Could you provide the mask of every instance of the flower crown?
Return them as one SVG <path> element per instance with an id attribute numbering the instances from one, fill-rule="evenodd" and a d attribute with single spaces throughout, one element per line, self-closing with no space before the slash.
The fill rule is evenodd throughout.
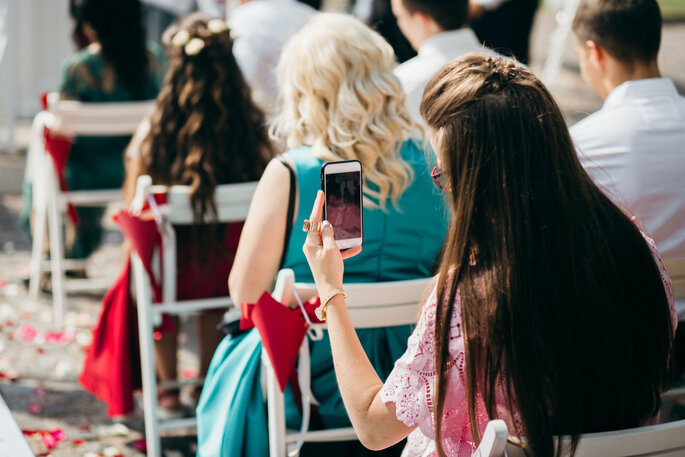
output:
<path id="1" fill-rule="evenodd" d="M 172 36 L 171 43 L 177 47 L 183 47 L 184 53 L 188 56 L 194 56 L 199 54 L 205 47 L 205 42 L 202 38 L 196 37 L 191 38 L 190 33 L 187 29 L 181 29 Z M 214 34 L 218 34 L 228 30 L 228 26 L 225 21 L 218 19 L 212 19 L 207 22 L 207 29 Z"/>

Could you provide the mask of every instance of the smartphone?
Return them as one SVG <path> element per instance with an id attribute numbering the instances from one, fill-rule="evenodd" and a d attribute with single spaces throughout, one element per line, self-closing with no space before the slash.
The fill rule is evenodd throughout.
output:
<path id="1" fill-rule="evenodd" d="M 363 245 L 363 222 L 362 211 L 363 207 L 362 172 L 361 163 L 357 160 L 348 160 L 324 163 L 321 167 L 321 187 L 325 195 L 323 218 L 331 223 L 334 229 L 334 237 L 340 250 L 345 250 Z"/>

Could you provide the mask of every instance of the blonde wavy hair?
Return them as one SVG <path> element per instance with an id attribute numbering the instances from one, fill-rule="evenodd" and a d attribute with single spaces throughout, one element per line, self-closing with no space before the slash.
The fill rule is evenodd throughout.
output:
<path id="1" fill-rule="evenodd" d="M 399 81 L 393 74 L 395 59 L 391 46 L 378 34 L 351 16 L 331 13 L 320 13 L 310 20 L 284 47 L 277 71 L 278 84 L 281 90 L 281 108 L 271 127 L 272 136 L 286 140 L 288 149 L 310 145 L 315 156 L 325 161 L 358 159 L 363 165 L 364 205 L 385 209 L 388 197 L 395 205 L 413 177 L 412 169 L 399 153 L 402 142 L 415 133 L 422 135 L 420 127 L 412 121 L 405 105 L 405 96 Z"/>

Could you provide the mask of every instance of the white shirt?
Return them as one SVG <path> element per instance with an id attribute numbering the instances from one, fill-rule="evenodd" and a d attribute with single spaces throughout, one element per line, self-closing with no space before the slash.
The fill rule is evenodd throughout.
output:
<path id="1" fill-rule="evenodd" d="M 275 72 L 283 45 L 317 12 L 307 5 L 294 0 L 255 0 L 238 7 L 229 14 L 228 23 L 235 37 L 233 53 L 246 81 L 252 90 L 254 100 L 267 112 L 273 112 L 278 96 L 278 88 L 276 83 Z"/>
<path id="2" fill-rule="evenodd" d="M 640 220 L 656 243 L 664 259 L 685 259 L 685 98 L 679 95 L 672 80 L 667 78 L 653 78 L 626 82 L 615 88 L 609 95 L 600 110 L 574 125 L 570 130 L 582 163 L 597 185 L 606 193 L 629 210 Z M 685 319 L 685 304 L 682 300 L 675 305 L 680 319 Z"/>
<path id="3" fill-rule="evenodd" d="M 423 124 L 424 122 L 419 113 L 420 102 L 426 85 L 435 73 L 445 64 L 456 57 L 472 52 L 483 52 L 490 55 L 497 56 L 498 54 L 481 44 L 473 31 L 469 27 L 456 30 L 441 32 L 427 39 L 420 45 L 417 56 L 395 67 L 395 74 L 401 82 L 407 96 L 407 106 L 411 116 L 414 120 Z"/>

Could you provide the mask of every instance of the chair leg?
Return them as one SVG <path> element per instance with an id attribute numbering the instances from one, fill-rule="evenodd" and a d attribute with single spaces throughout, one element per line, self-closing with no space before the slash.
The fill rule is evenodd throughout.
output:
<path id="1" fill-rule="evenodd" d="M 132 255 L 132 259 L 135 278 L 138 315 L 139 339 L 141 362 L 142 388 L 147 455 L 151 457 L 161 457 L 162 452 L 157 411 L 157 387 L 154 352 L 153 326 L 150 306 L 152 306 L 150 284 L 141 262 L 137 255 Z"/>
<path id="2" fill-rule="evenodd" d="M 47 222 L 47 200 L 44 178 L 45 173 L 41 169 L 33 184 L 34 198 L 34 211 L 35 211 L 33 228 L 32 253 L 30 269 L 29 290 L 29 297 L 30 301 L 37 301 L 41 277 L 43 270 L 43 263 Z"/>
<path id="3" fill-rule="evenodd" d="M 53 309 L 55 325 L 59 328 L 63 327 L 64 321 L 65 291 L 65 277 L 63 264 L 64 258 L 63 230 L 62 215 L 58 202 L 59 192 L 57 183 L 54 174 L 50 174 L 48 190 L 52 190 L 47 198 L 49 243 L 50 241 L 51 267 L 52 273 L 51 277 L 53 301 Z"/>
<path id="4" fill-rule="evenodd" d="M 262 369 L 266 371 L 267 399 L 269 439 L 269 453 L 270 457 L 286 457 L 287 453 L 285 417 L 284 397 L 279 388 L 275 373 L 265 352 L 262 352 Z"/>

